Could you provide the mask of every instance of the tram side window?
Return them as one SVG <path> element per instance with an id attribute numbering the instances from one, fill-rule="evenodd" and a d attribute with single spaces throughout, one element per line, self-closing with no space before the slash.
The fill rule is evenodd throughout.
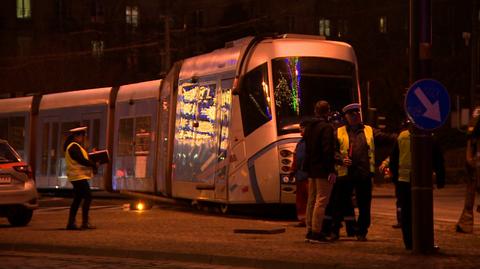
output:
<path id="1" fill-rule="evenodd" d="M 25 117 L 20 116 L 16 117 L 11 117 L 0 119 L 0 139 L 7 140 L 12 147 L 22 155 L 24 148 L 25 124 Z"/>
<path id="2" fill-rule="evenodd" d="M 267 70 L 267 65 L 266 63 L 245 74 L 242 88 L 239 95 L 243 126 L 244 134 L 246 136 L 250 134 L 258 128 L 272 119 L 271 113 L 268 100 L 269 100 Z"/>
<path id="3" fill-rule="evenodd" d="M 133 152 L 132 147 L 133 137 L 134 119 L 132 118 L 126 118 L 124 119 L 120 119 L 119 126 L 118 152 L 118 156 L 131 156 Z"/>
<path id="4" fill-rule="evenodd" d="M 147 116 L 143 117 L 137 117 L 136 119 L 135 134 L 135 154 L 138 155 L 148 155 L 150 148 L 150 141 L 151 133 L 150 135 L 151 125 L 151 118 L 150 116 Z"/>

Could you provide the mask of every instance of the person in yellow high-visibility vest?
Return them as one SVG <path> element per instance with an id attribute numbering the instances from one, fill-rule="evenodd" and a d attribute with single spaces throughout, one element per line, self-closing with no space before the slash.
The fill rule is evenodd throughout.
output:
<path id="1" fill-rule="evenodd" d="M 337 129 L 337 168 L 338 178 L 337 183 L 339 189 L 334 202 L 333 219 L 333 225 L 334 233 L 338 233 L 342 217 L 342 212 L 345 212 L 345 207 L 351 203 L 350 200 L 355 190 L 357 204 L 359 211 L 356 235 L 358 241 L 367 241 L 366 237 L 371 220 L 372 180 L 375 170 L 375 140 L 382 140 L 389 143 L 394 143 L 396 136 L 383 133 L 378 131 L 367 125 L 363 124 L 360 112 L 361 105 L 357 103 L 353 103 L 344 107 L 343 110 L 347 124 Z"/>
<path id="2" fill-rule="evenodd" d="M 402 125 L 402 129 L 394 146 L 393 151 L 389 159 L 389 166 L 393 174 L 394 174 L 399 178 L 396 186 L 397 190 L 397 197 L 401 215 L 400 219 L 403 239 L 405 247 L 408 250 L 412 249 L 412 215 L 411 176 L 411 137 L 409 129 L 411 124 L 407 119 Z M 432 167 L 435 172 L 437 188 L 443 188 L 445 183 L 445 174 L 443 154 L 438 144 L 434 141 L 432 148 Z M 381 170 L 387 167 L 382 163 Z"/>
<path id="3" fill-rule="evenodd" d="M 95 227 L 89 223 L 89 210 L 92 198 L 90 188 L 89 181 L 93 176 L 94 171 L 97 169 L 97 165 L 90 160 L 87 152 L 83 146 L 85 139 L 87 127 L 78 127 L 70 130 L 70 135 L 66 140 L 64 145 L 66 165 L 67 177 L 70 182 L 73 186 L 74 198 L 70 208 L 68 222 L 66 229 L 68 230 L 95 229 Z M 80 228 L 76 224 L 76 214 L 83 199 L 82 212 L 82 224 Z"/>

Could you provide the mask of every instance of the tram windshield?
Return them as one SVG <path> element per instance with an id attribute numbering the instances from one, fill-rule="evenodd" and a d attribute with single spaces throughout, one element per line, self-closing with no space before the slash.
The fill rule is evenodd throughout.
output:
<path id="1" fill-rule="evenodd" d="M 325 100 L 329 102 L 332 111 L 339 111 L 346 105 L 357 99 L 355 67 L 353 63 L 337 59 L 314 57 L 288 57 L 272 59 L 272 66 L 277 122 L 278 135 L 294 132 L 298 132 L 300 121 L 312 117 L 315 103 L 320 100 Z"/>

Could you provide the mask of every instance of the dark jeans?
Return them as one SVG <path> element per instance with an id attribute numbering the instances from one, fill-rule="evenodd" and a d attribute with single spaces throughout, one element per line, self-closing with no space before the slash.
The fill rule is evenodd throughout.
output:
<path id="1" fill-rule="evenodd" d="M 348 178 L 340 179 L 336 182 L 339 183 L 337 197 L 334 203 L 335 207 L 333 211 L 334 217 L 334 226 L 338 228 L 343 217 L 343 213 L 348 211 L 351 204 L 351 198 L 355 190 L 357 204 L 359 211 L 359 215 L 357 221 L 357 230 L 356 234 L 362 236 L 366 236 L 371 222 L 371 211 L 372 189 L 372 182 L 370 178 L 357 178 L 353 179 L 346 177 Z"/>
<path id="2" fill-rule="evenodd" d="M 73 186 L 74 198 L 70 208 L 69 218 L 68 221 L 68 225 L 74 225 L 75 223 L 76 215 L 83 198 L 82 213 L 82 224 L 88 224 L 89 220 L 89 211 L 92 198 L 91 197 L 91 193 L 89 184 L 88 180 L 79 180 L 77 181 L 71 181 Z"/>
<path id="3" fill-rule="evenodd" d="M 333 233 L 337 235 L 339 234 L 339 227 L 341 220 L 345 221 L 347 233 L 347 236 L 354 236 L 356 231 L 355 214 L 354 206 L 352 202 L 352 197 L 349 199 L 342 202 L 346 203 L 338 206 L 334 203 L 338 202 L 339 203 L 341 199 L 338 197 L 343 189 L 343 181 L 339 180 L 334 184 L 329 202 L 326 209 L 326 214 L 323 225 L 323 230 L 324 234 L 328 234 Z M 342 215 L 337 217 L 339 218 L 334 226 L 333 216 L 334 218 L 334 211 L 338 208 L 343 208 L 344 211 L 338 213 Z"/>
<path id="4" fill-rule="evenodd" d="M 398 199 L 401 209 L 401 225 L 402 233 L 404 244 L 406 249 L 412 249 L 412 218 L 411 199 L 412 201 L 411 194 L 411 185 L 409 182 L 405 182 L 399 181 L 397 184 L 398 191 L 399 197 L 398 195 Z"/>
<path id="5" fill-rule="evenodd" d="M 399 182 L 395 182 L 394 184 L 395 188 L 396 206 L 396 212 L 397 224 L 401 224 L 401 207 L 400 200 L 399 196 L 400 196 L 398 184 L 399 184 Z"/>

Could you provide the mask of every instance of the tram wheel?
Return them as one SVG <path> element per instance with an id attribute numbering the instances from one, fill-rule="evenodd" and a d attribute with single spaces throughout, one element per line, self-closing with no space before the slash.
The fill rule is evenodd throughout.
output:
<path id="1" fill-rule="evenodd" d="M 229 213 L 229 208 L 228 204 L 220 204 L 219 207 L 220 211 L 222 214 L 226 214 Z"/>

